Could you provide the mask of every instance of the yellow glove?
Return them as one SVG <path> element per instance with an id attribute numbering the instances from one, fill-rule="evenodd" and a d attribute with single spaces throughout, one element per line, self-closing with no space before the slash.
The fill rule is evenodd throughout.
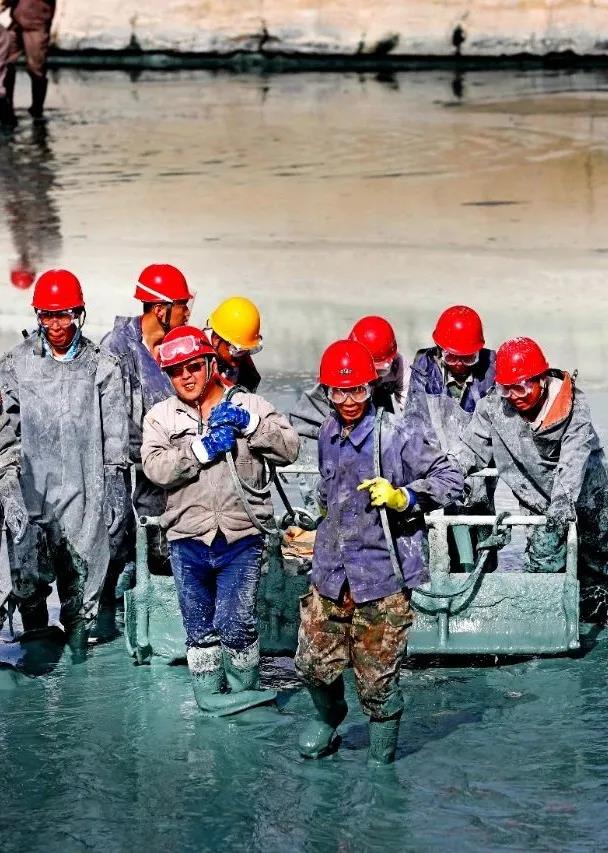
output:
<path id="1" fill-rule="evenodd" d="M 400 512 L 406 509 L 410 502 L 408 493 L 401 489 L 393 487 L 387 479 L 381 477 L 377 477 L 372 479 L 363 481 L 357 488 L 358 491 L 369 489 L 371 500 L 371 506 L 378 507 L 385 505 L 390 509 Z"/>

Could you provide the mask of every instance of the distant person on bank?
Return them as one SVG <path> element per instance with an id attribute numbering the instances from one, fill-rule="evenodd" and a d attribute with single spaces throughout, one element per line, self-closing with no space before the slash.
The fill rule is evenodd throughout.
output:
<path id="1" fill-rule="evenodd" d="M 31 80 L 32 101 L 29 110 L 31 116 L 35 119 L 42 119 L 48 83 L 47 76 L 47 58 L 50 41 L 50 32 L 56 6 L 55 0 L 0 0 L 0 9 L 11 9 L 11 22 L 9 28 L 0 27 L 0 125 L 11 127 L 17 124 L 13 106 L 13 98 L 16 75 L 16 63 L 21 54 L 25 54 L 27 70 Z"/>

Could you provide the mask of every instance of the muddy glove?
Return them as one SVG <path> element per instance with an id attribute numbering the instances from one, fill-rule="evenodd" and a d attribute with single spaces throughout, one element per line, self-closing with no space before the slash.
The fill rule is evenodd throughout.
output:
<path id="1" fill-rule="evenodd" d="M 247 409 L 233 404 L 229 402 L 225 401 L 215 406 L 212 411 L 209 420 L 209 428 L 214 429 L 221 426 L 230 426 L 245 436 L 250 435 L 258 426 L 260 419 L 259 415 L 250 413 Z"/>
<path id="2" fill-rule="evenodd" d="M 192 451 L 201 464 L 206 464 L 212 461 L 221 455 L 231 451 L 235 445 L 236 441 L 236 436 L 234 428 L 227 426 L 219 426 L 209 430 L 206 435 L 201 438 L 197 438 L 192 444 Z"/>
<path id="3" fill-rule="evenodd" d="M 6 526 L 10 532 L 13 542 L 17 544 L 22 541 L 25 535 L 29 519 L 27 509 L 25 505 L 17 476 L 13 473 L 6 473 L 0 480 L 0 504 L 4 512 Z"/>
<path id="4" fill-rule="evenodd" d="M 126 486 L 125 473 L 122 469 L 109 465 L 104 467 L 104 519 L 110 537 L 114 537 L 122 529 L 131 510 L 131 499 Z"/>
<path id="5" fill-rule="evenodd" d="M 574 519 L 574 514 L 570 508 L 564 501 L 555 501 L 549 505 L 545 513 L 546 520 L 545 531 L 548 534 L 553 534 L 559 538 L 565 538 L 568 532 L 569 522 Z"/>
<path id="6" fill-rule="evenodd" d="M 407 508 L 413 508 L 417 502 L 414 492 L 406 488 L 394 488 L 389 481 L 381 477 L 365 480 L 357 487 L 357 491 L 368 489 L 370 493 L 371 505 L 375 507 L 385 506 L 390 509 L 400 512 L 404 512 Z"/>

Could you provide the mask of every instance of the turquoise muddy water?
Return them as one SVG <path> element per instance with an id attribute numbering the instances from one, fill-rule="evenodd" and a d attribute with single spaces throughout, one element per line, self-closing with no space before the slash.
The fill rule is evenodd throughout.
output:
<path id="1" fill-rule="evenodd" d="M 321 350 L 363 313 L 384 312 L 393 320 L 406 355 L 427 342 L 438 311 L 462 301 L 480 308 L 491 345 L 512 334 L 535 334 L 556 366 L 579 369 L 602 437 L 608 432 L 605 344 L 608 187 L 608 78 L 602 74 L 404 74 L 382 79 L 356 75 L 296 75 L 268 78 L 200 73 L 136 74 L 61 71 L 51 80 L 48 126 L 33 129 L 24 112 L 16 135 L 0 139 L 0 348 L 8 349 L 31 322 L 30 292 L 11 289 L 7 270 L 20 262 L 40 270 L 55 263 L 75 268 L 86 290 L 89 334 L 98 338 L 118 313 L 133 313 L 132 284 L 144 264 L 165 260 L 182 266 L 198 291 L 193 320 L 201 323 L 219 298 L 242 291 L 259 302 L 264 316 L 263 392 L 285 408 L 312 376 Z M 264 662 L 264 681 L 280 688 L 279 711 L 260 710 L 226 720 L 204 720 L 197 711 L 185 668 L 155 660 L 150 667 L 134 667 L 119 636 L 92 649 L 84 666 L 72 668 L 53 639 L 23 648 L 2 631 L 0 649 L 0 849 L 4 851 L 264 851 L 603 850 L 608 848 L 608 633 L 585 626 L 581 653 L 572 657 L 507 661 L 408 661 L 401 678 L 407 702 L 395 767 L 371 774 L 366 765 L 366 724 L 348 681 L 349 712 L 339 752 L 322 762 L 304 762 L 295 750 L 297 732 L 312 710 L 287 658 Z M 25 81 L 19 80 L 18 103 L 26 104 Z"/>

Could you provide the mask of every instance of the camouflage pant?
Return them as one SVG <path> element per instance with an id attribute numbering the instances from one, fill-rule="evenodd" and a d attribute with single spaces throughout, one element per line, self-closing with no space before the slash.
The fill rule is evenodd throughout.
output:
<path id="1" fill-rule="evenodd" d="M 346 587 L 337 602 L 323 597 L 314 586 L 311 590 L 301 601 L 301 619 L 295 663 L 299 675 L 307 683 L 328 685 L 335 681 L 349 665 L 353 667 L 359 699 L 365 713 L 375 718 L 383 719 L 400 713 L 403 709 L 403 700 L 398 685 L 399 670 L 406 650 L 408 628 L 412 621 L 409 593 L 398 593 L 373 601 L 356 605 Z"/>

